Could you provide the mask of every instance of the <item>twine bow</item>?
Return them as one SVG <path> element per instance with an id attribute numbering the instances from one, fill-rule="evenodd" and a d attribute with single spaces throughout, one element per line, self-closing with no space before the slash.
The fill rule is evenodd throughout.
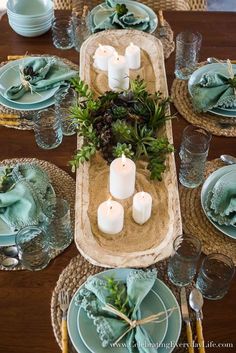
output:
<path id="1" fill-rule="evenodd" d="M 129 324 L 129 328 L 113 343 L 115 345 L 127 334 L 133 329 L 137 327 L 138 326 L 147 324 L 152 322 L 159 323 L 165 320 L 171 315 L 173 311 L 177 309 L 176 307 L 171 308 L 165 311 L 160 312 L 156 314 L 151 315 L 145 318 L 138 320 L 133 320 L 129 319 L 126 315 L 118 310 L 113 306 L 109 304 L 106 304 L 102 309 L 116 315 L 122 319 Z M 156 320 L 167 313 L 168 314 L 167 316 L 160 320 Z"/>
<path id="2" fill-rule="evenodd" d="M 25 89 L 26 91 L 30 91 L 31 94 L 34 94 L 35 93 L 41 97 L 42 96 L 41 94 L 34 90 L 34 88 L 28 80 L 26 80 L 24 72 L 24 67 L 20 65 L 19 68 L 20 80 L 22 85 Z"/>
<path id="3" fill-rule="evenodd" d="M 234 75 L 232 64 L 230 60 L 228 58 L 227 60 L 227 66 L 230 78 L 229 77 L 229 82 L 232 87 L 234 91 L 234 95 L 236 96 L 236 77 Z"/>

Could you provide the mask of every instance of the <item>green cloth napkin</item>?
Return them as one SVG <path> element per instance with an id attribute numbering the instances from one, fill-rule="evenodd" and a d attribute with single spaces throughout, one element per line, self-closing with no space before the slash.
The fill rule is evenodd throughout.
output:
<path id="1" fill-rule="evenodd" d="M 12 171 L 11 182 L 11 186 L 6 192 L 0 192 L 0 216 L 10 227 L 19 229 L 28 225 L 39 225 L 40 223 L 48 221 L 49 214 L 47 209 L 51 209 L 52 213 L 55 203 L 55 195 L 52 189 L 48 175 L 38 166 L 34 164 L 27 163 L 25 164 L 19 164 L 14 167 Z"/>
<path id="2" fill-rule="evenodd" d="M 222 176 L 216 183 L 213 188 L 209 193 L 206 200 L 206 210 L 209 217 L 214 221 L 221 225 L 231 225 L 236 226 L 236 172 L 232 171 Z"/>
<path id="3" fill-rule="evenodd" d="M 103 347 L 111 346 L 122 334 L 128 330 L 129 326 L 126 322 L 118 317 L 114 314 L 103 310 L 103 308 L 107 303 L 111 303 L 110 294 L 106 286 L 106 280 L 96 277 L 92 277 L 87 280 L 84 287 L 80 291 L 76 299 L 76 303 L 82 307 L 86 312 L 88 317 L 92 319 Z M 131 320 L 140 320 L 141 318 L 140 306 L 143 300 L 147 295 L 153 286 L 156 279 L 157 274 L 155 270 L 141 271 L 143 270 L 131 270 L 128 275 L 126 281 L 127 295 L 132 314 L 130 315 Z M 131 353 L 139 352 L 140 353 L 156 353 L 155 345 L 151 338 L 145 329 L 145 325 L 140 325 L 128 332 L 124 337 L 127 349 Z"/>
<path id="4" fill-rule="evenodd" d="M 150 21 L 148 17 L 146 18 L 139 18 L 134 16 L 134 14 L 128 11 L 126 14 L 122 15 L 118 15 L 117 11 L 116 10 L 116 5 L 120 4 L 119 0 L 106 0 L 105 3 L 108 8 L 112 8 L 115 11 L 102 22 L 99 25 L 95 26 L 91 29 L 94 33 L 102 30 L 113 29 L 138 29 L 143 31 L 147 31 L 149 29 L 150 25 Z M 125 2 L 121 3 L 125 5 Z"/>
<path id="5" fill-rule="evenodd" d="M 25 82 L 23 82 L 17 86 L 13 86 L 8 89 L 6 93 L 7 97 L 12 100 L 16 100 L 22 97 L 25 93 L 30 91 L 35 92 L 39 92 L 54 88 L 60 86 L 65 85 L 65 82 L 77 74 L 76 70 L 71 70 L 68 66 L 63 63 L 52 57 L 47 57 L 43 58 L 39 58 L 31 60 L 19 67 L 21 73 L 22 71 Z"/>
<path id="6" fill-rule="evenodd" d="M 209 68 L 208 72 L 203 74 L 199 82 L 193 86 L 192 93 L 192 98 L 194 107 L 196 111 L 201 112 L 205 112 L 210 109 L 218 107 L 221 108 L 229 108 L 236 107 L 236 97 L 233 85 L 235 84 L 228 74 L 228 76 L 224 74 L 213 71 Z"/>

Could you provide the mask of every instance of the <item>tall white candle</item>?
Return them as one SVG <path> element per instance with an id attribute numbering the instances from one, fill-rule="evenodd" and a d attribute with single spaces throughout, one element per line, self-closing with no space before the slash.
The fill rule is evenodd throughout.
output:
<path id="1" fill-rule="evenodd" d="M 139 69 L 140 67 L 141 61 L 141 57 L 140 48 L 136 45 L 135 45 L 131 42 L 129 46 L 127 47 L 125 51 L 125 55 L 128 65 L 130 69 Z"/>
<path id="2" fill-rule="evenodd" d="M 108 69 L 108 62 L 110 58 L 114 55 L 115 51 L 115 49 L 111 46 L 107 45 L 103 45 L 99 44 L 99 47 L 96 49 L 94 57 L 94 66 L 99 69 L 105 71 L 109 70 Z"/>
<path id="3" fill-rule="evenodd" d="M 129 70 L 125 57 L 120 55 L 119 56 L 117 52 L 115 52 L 114 56 L 109 59 L 108 64 L 108 82 L 109 88 L 115 91 L 126 90 L 129 88 Z"/>
<path id="4" fill-rule="evenodd" d="M 113 235 L 118 233 L 122 231 L 124 223 L 124 210 L 123 206 L 119 203 L 115 201 L 111 200 L 109 200 L 100 204 L 98 208 L 97 213 L 98 228 L 104 233 Z"/>
<path id="5" fill-rule="evenodd" d="M 152 209 L 152 198 L 150 194 L 146 192 L 140 192 L 135 194 L 133 198 L 132 215 L 135 222 L 141 225 L 143 224 L 150 218 Z"/>
<path id="6" fill-rule="evenodd" d="M 112 196 L 118 199 L 125 199 L 133 195 L 135 188 L 136 167 L 134 162 L 131 159 L 127 158 L 123 154 L 122 158 L 118 158 L 113 161 L 110 166 L 110 192 Z"/>

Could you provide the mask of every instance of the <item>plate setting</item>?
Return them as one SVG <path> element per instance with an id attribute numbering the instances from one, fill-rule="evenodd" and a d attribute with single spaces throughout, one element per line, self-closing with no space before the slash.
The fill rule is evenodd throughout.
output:
<path id="1" fill-rule="evenodd" d="M 181 316 L 179 306 L 171 290 L 160 280 L 156 277 L 153 287 L 141 305 L 140 308 L 144 315 L 148 315 L 155 314 L 164 308 L 167 312 L 173 307 L 177 308 L 167 318 L 167 320 L 160 323 L 150 323 L 149 332 L 153 341 L 155 352 L 158 348 L 158 353 L 168 353 L 172 352 L 178 340 L 181 330 Z M 108 347 L 106 348 L 102 348 L 96 329 L 93 325 L 91 319 L 88 318 L 78 302 L 78 297 L 85 287 L 85 282 L 75 293 L 71 301 L 68 311 L 67 320 L 69 336 L 77 352 L 82 353 L 97 352 L 95 353 L 114 351 Z M 115 281 L 125 282 L 132 269 L 114 269 L 112 270 L 105 271 L 89 278 L 103 279 L 111 276 Z M 128 349 L 123 347 L 116 347 L 115 350 L 120 353 L 124 353 L 128 352 Z M 160 331 L 157 330 L 160 324 Z"/>
<path id="2" fill-rule="evenodd" d="M 235 226 L 227 225 L 221 225 L 215 221 L 209 216 L 208 206 L 208 200 L 209 194 L 213 192 L 212 191 L 218 181 L 223 177 L 229 173 L 234 172 L 236 176 L 236 165 L 230 165 L 221 168 L 212 173 L 206 180 L 203 185 L 201 192 L 201 204 L 204 212 L 206 216 L 213 225 L 221 232 L 231 238 L 236 239 L 236 228 Z M 236 185 L 235 188 L 236 190 Z"/>

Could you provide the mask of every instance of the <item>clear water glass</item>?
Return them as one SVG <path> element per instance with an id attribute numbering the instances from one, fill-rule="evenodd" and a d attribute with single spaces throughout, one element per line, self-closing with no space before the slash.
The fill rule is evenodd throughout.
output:
<path id="1" fill-rule="evenodd" d="M 56 204 L 54 210 L 54 214 L 50 222 L 47 227 L 47 233 L 49 238 L 50 248 L 53 250 L 63 250 L 69 246 L 73 238 L 72 228 L 71 224 L 70 209 L 69 203 L 65 200 L 60 198 L 56 198 Z"/>
<path id="2" fill-rule="evenodd" d="M 182 32 L 177 35 L 176 40 L 176 51 L 175 70 L 175 74 L 177 78 L 184 80 L 188 79 L 196 68 L 197 63 L 199 58 L 199 55 L 202 39 L 201 33 Z"/>
<path id="3" fill-rule="evenodd" d="M 55 18 L 52 25 L 52 38 L 54 46 L 59 49 L 70 49 L 74 47 L 74 38 L 73 29 L 72 18 L 70 17 L 58 17 L 60 18 Z"/>
<path id="4" fill-rule="evenodd" d="M 168 276 L 172 283 L 178 286 L 185 286 L 189 284 L 193 279 L 196 273 L 197 264 L 201 251 L 201 243 L 199 239 L 191 235 L 181 235 L 175 239 L 173 246 L 174 251 L 172 255 L 169 259 L 168 266 Z"/>
<path id="5" fill-rule="evenodd" d="M 57 147 L 61 144 L 63 136 L 62 131 L 61 122 L 54 109 L 49 107 L 48 109 L 42 110 L 37 113 L 34 119 L 34 129 L 36 142 L 39 147 L 43 149 L 53 149 Z"/>
<path id="6" fill-rule="evenodd" d="M 196 283 L 196 287 L 200 290 L 202 294 L 205 298 L 215 300 L 223 298 L 228 291 L 230 283 L 233 278 L 235 272 L 235 268 L 233 262 L 229 257 L 222 254 L 216 253 L 212 253 L 203 260 L 202 264 Z"/>
<path id="7" fill-rule="evenodd" d="M 86 18 L 73 16 L 73 24 L 74 42 L 74 46 L 76 51 L 79 52 L 81 47 L 83 43 L 90 35 L 91 34 L 89 20 L 89 14 Z"/>
<path id="8" fill-rule="evenodd" d="M 77 105 L 77 93 L 72 88 L 66 87 L 67 88 L 63 88 L 56 92 L 55 96 L 55 105 L 56 113 L 59 118 L 61 122 L 62 130 L 63 135 L 68 136 L 70 136 L 76 133 L 77 129 L 77 123 L 71 119 L 71 109 L 72 107 Z"/>
<path id="9" fill-rule="evenodd" d="M 50 255 L 49 239 L 47 235 L 42 228 L 35 226 L 28 226 L 23 228 L 17 233 L 16 238 L 16 243 L 18 250 L 20 259 L 23 265 L 28 269 L 34 271 L 40 270 L 46 267 L 51 260 Z"/>
<path id="10" fill-rule="evenodd" d="M 184 129 L 179 155 L 181 161 L 180 165 L 179 178 L 180 183 L 186 187 L 190 188 L 194 188 L 198 186 L 203 182 L 204 178 L 205 164 L 207 159 L 211 138 L 211 134 L 207 131 L 199 127 L 190 125 Z"/>

